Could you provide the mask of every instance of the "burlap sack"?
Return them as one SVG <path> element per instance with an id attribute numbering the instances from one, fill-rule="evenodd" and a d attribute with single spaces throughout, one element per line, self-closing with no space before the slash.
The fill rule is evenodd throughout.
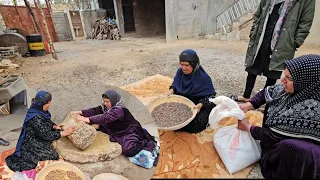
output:
<path id="1" fill-rule="evenodd" d="M 84 150 L 92 144 L 96 136 L 97 132 L 95 128 L 94 127 L 83 122 L 77 122 L 73 116 L 69 115 L 67 115 L 64 121 L 62 122 L 64 122 L 66 126 L 63 128 L 66 128 L 70 126 L 75 126 L 76 128 L 76 130 L 70 135 L 68 137 L 73 144 L 77 147 L 82 150 Z"/>

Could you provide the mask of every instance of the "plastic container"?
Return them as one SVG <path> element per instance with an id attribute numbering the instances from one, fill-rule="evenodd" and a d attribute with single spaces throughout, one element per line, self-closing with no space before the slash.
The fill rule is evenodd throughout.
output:
<path id="1" fill-rule="evenodd" d="M 32 35 L 27 35 L 26 38 L 28 45 L 28 47 L 30 54 L 32 57 L 43 56 L 47 54 L 45 48 L 44 44 L 42 40 L 42 36 L 39 34 L 30 34 Z"/>

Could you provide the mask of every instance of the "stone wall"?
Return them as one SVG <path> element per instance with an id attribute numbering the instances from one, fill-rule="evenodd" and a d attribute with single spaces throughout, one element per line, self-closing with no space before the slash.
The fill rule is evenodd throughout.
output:
<path id="1" fill-rule="evenodd" d="M 70 27 L 68 22 L 66 13 L 62 12 L 53 12 L 52 16 L 55 28 L 56 31 L 59 39 L 59 41 L 70 41 L 72 39 L 71 36 Z"/>

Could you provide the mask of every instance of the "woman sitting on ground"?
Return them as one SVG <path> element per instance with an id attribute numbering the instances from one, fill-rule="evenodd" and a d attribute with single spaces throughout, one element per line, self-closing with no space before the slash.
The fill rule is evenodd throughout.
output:
<path id="1" fill-rule="evenodd" d="M 129 160 L 139 165 L 148 168 L 157 165 L 158 149 L 157 143 L 153 136 L 150 135 L 133 116 L 123 103 L 120 94 L 113 90 L 107 90 L 102 96 L 104 103 L 100 106 L 80 111 L 72 111 L 71 114 L 77 114 L 76 119 L 80 121 L 91 124 L 99 124 L 98 130 L 103 132 L 109 135 L 111 142 L 118 142 L 122 147 L 122 153 L 127 157 L 132 157 Z M 139 162 L 135 160 L 142 156 L 146 156 L 149 160 L 146 164 L 142 164 L 145 162 Z"/>
<path id="2" fill-rule="evenodd" d="M 249 110 L 255 109 L 266 103 L 266 107 L 264 113 L 263 125 L 260 127 L 250 125 L 247 120 L 239 121 L 238 125 L 238 129 L 250 132 L 253 138 L 260 141 L 262 150 L 262 154 L 260 162 L 262 175 L 267 179 L 272 178 L 320 178 L 320 85 L 320 55 L 305 55 L 285 62 L 284 76 L 281 80 L 282 84 L 270 86 L 261 91 L 253 97 L 245 104 L 239 106 L 245 112 Z"/>
<path id="3" fill-rule="evenodd" d="M 30 107 L 27 112 L 23 125 L 20 136 L 17 143 L 15 152 L 11 155 L 6 158 L 6 163 L 9 168 L 13 171 L 21 171 L 34 169 L 37 165 L 39 161 L 50 160 L 58 160 L 59 156 L 55 149 L 53 148 L 52 143 L 53 141 L 57 140 L 61 137 L 70 135 L 75 129 L 72 127 L 67 128 L 61 132 L 63 124 L 57 125 L 51 121 L 51 115 L 48 109 L 49 109 L 52 98 L 51 94 L 47 92 L 43 91 L 39 91 L 34 98 Z"/>
<path id="4" fill-rule="evenodd" d="M 186 49 L 181 53 L 179 57 L 180 63 L 180 67 L 177 71 L 172 84 L 169 89 L 168 95 L 174 94 L 183 96 L 191 100 L 196 106 L 198 112 L 195 118 L 186 126 L 179 130 L 193 133 L 197 133 L 202 131 L 206 129 L 208 125 L 208 121 L 209 115 L 211 111 L 216 105 L 209 101 L 209 98 L 214 98 L 216 94 L 215 90 L 213 86 L 212 81 L 208 74 L 205 71 L 200 64 L 198 56 L 195 51 L 190 49 Z"/>

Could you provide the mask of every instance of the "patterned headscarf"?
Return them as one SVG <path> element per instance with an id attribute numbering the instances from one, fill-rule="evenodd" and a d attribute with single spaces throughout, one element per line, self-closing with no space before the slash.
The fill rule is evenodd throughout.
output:
<path id="1" fill-rule="evenodd" d="M 312 139 L 320 142 L 320 56 L 311 54 L 309 55 L 305 55 L 285 62 L 286 67 L 290 73 L 293 79 L 294 94 L 285 93 L 283 84 L 279 84 L 271 87 L 268 87 L 265 94 L 266 100 L 269 105 L 268 114 L 268 118 L 266 121 L 266 125 L 270 127 L 270 129 L 281 134 L 292 137 Z"/>
<path id="2" fill-rule="evenodd" d="M 284 22 L 289 11 L 293 4 L 293 0 L 274 0 L 274 4 L 271 6 L 270 11 L 271 9 L 270 15 L 272 12 L 275 4 L 276 4 L 284 2 L 281 6 L 279 10 L 279 17 L 275 26 L 273 34 L 271 41 L 271 45 L 270 46 L 272 51 L 273 51 L 276 45 L 280 35 L 282 25 Z"/>

